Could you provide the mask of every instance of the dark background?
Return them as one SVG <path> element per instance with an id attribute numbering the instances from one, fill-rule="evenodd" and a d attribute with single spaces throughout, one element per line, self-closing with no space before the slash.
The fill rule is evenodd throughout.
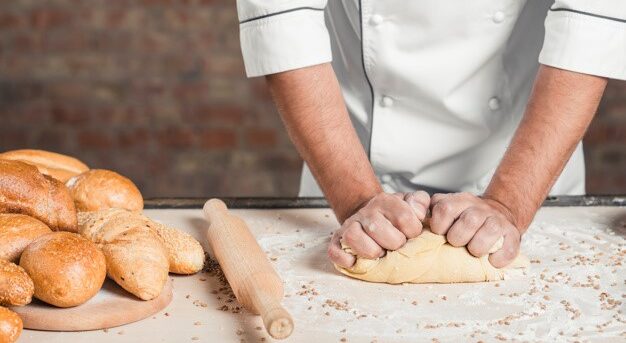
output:
<path id="1" fill-rule="evenodd" d="M 301 161 L 285 134 L 262 79 L 245 79 L 240 52 L 235 0 L 48 0 L 11 0 L 0 2 L 0 151 L 21 148 L 40 148 L 76 156 L 92 167 L 116 170 L 134 180 L 146 197 L 187 196 L 293 196 L 297 194 Z M 598 114 L 585 138 L 588 194 L 626 194 L 626 82 L 612 81 L 608 87 Z"/>

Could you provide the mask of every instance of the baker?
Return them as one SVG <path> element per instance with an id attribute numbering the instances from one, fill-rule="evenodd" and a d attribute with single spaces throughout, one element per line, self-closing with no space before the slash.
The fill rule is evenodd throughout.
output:
<path id="1" fill-rule="evenodd" d="M 521 238 L 547 194 L 585 194 L 582 137 L 594 115 L 609 78 L 626 79 L 626 4 L 623 0 L 489 1 L 411 1 L 237 0 L 241 45 L 247 76 L 265 76 L 288 133 L 305 162 L 300 189 L 300 196 L 326 196 L 342 226 L 334 234 L 327 253 L 338 266 L 350 267 L 356 259 L 341 248 L 343 241 L 360 257 L 375 258 L 402 247 L 408 239 L 418 236 L 429 209 L 431 231 L 445 236 L 453 246 L 465 246 L 473 256 L 483 256 L 503 236 L 503 247 L 488 257 L 493 266 L 504 267 L 517 256 Z"/>

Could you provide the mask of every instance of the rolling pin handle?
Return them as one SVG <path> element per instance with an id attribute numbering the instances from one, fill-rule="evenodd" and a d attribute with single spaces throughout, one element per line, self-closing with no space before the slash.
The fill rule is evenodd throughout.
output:
<path id="1" fill-rule="evenodd" d="M 281 306 L 280 302 L 261 291 L 257 290 L 250 295 L 255 308 L 259 313 L 262 319 L 267 332 L 275 339 L 284 339 L 291 335 L 294 328 L 293 320 L 290 314 Z"/>
<path id="2" fill-rule="evenodd" d="M 228 216 L 227 207 L 223 201 L 219 199 L 214 198 L 207 201 L 203 207 L 203 211 L 207 220 L 211 223 L 213 215 L 218 214 Z"/>

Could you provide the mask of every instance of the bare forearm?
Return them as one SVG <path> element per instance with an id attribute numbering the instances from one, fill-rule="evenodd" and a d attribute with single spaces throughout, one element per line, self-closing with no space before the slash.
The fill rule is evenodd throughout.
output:
<path id="1" fill-rule="evenodd" d="M 606 85 L 606 79 L 602 78 L 558 69 L 542 65 L 537 76 L 531 97 L 524 116 L 484 196 L 489 199 L 493 199 L 508 209 L 517 228 L 524 231 L 530 223 L 579 142 L 582 138 L 594 115 Z"/>
<path id="2" fill-rule="evenodd" d="M 329 63 L 271 75 L 267 78 L 273 97 L 289 134 L 299 153 L 307 163 L 338 218 L 341 223 L 358 207 L 366 201 L 382 191 L 349 118 L 336 77 Z"/>

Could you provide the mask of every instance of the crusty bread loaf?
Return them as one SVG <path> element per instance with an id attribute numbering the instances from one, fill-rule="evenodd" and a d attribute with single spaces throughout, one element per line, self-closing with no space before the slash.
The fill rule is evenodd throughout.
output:
<path id="1" fill-rule="evenodd" d="M 6 260 L 0 259 L 0 306 L 23 306 L 31 302 L 34 291 L 34 285 L 32 280 L 23 268 L 13 263 Z"/>
<path id="2" fill-rule="evenodd" d="M 162 291 L 168 276 L 169 265 L 167 251 L 160 238 L 146 224 L 144 217 L 128 210 L 120 209 L 109 209 L 95 212 L 79 212 L 78 217 L 80 233 L 98 245 L 102 250 L 106 259 L 108 276 L 129 292 L 144 300 L 149 300 L 158 296 Z"/>
<path id="3" fill-rule="evenodd" d="M 0 153 L 0 159 L 13 160 L 21 161 L 36 166 L 41 173 L 48 175 L 64 183 L 69 179 L 74 176 L 84 172 L 89 169 L 84 163 L 75 158 L 57 153 L 42 150 L 26 149 L 14 150 Z"/>
<path id="4" fill-rule="evenodd" d="M 14 312 L 4 307 L 0 306 L 0 343 L 13 343 L 17 341 L 21 333 L 23 328 L 23 324 L 21 318 Z"/>
<path id="5" fill-rule="evenodd" d="M 178 274 L 192 274 L 201 270 L 204 264 L 205 257 L 203 248 L 197 240 L 187 233 L 164 225 L 160 223 L 153 221 L 144 216 L 147 226 L 153 229 L 162 240 L 167 250 L 169 258 L 169 271 Z"/>
<path id="6" fill-rule="evenodd" d="M 76 206 L 77 210 L 82 212 L 103 210 L 111 208 L 121 208 L 133 211 L 141 211 L 143 208 L 143 199 L 139 190 L 131 180 L 115 172 L 101 169 L 93 169 L 72 178 L 66 184 L 70 190 Z"/>
<path id="7" fill-rule="evenodd" d="M 0 213 L 19 213 L 31 216 L 42 221 L 53 230 L 76 231 L 77 227 L 76 210 L 71 196 L 67 187 L 57 180 L 42 174 L 33 166 L 23 162 L 0 159 Z"/>
<path id="8" fill-rule="evenodd" d="M 95 244 L 78 234 L 66 232 L 54 232 L 40 237 L 31 243 L 24 251 L 20 259 L 20 266 L 24 268 L 35 284 L 35 297 L 45 302 L 58 307 L 70 307 L 82 304 L 91 298 L 100 290 L 106 276 L 106 268 L 105 257 Z"/>
<path id="9" fill-rule="evenodd" d="M 16 214 L 0 213 L 0 259 L 4 259 L 18 264 L 20 255 L 25 248 L 29 244 L 35 239 L 40 236 L 51 232 L 50 228 L 39 220 L 29 216 L 21 214 Z"/>

